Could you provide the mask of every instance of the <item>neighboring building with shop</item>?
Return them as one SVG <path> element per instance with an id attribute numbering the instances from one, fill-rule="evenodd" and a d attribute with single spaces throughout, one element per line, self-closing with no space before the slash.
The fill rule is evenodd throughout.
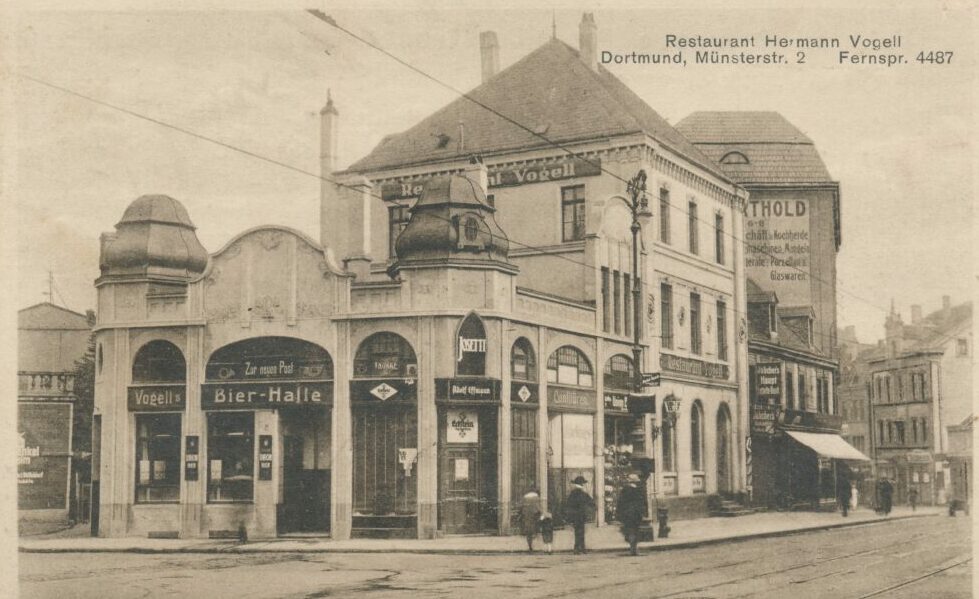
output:
<path id="1" fill-rule="evenodd" d="M 836 392 L 840 416 L 842 420 L 840 433 L 846 442 L 865 455 L 872 456 L 870 411 L 871 383 L 870 360 L 883 355 L 883 346 L 862 343 L 857 340 L 855 327 L 847 326 L 838 335 L 839 378 Z M 863 463 L 858 466 L 850 464 L 855 471 L 858 485 L 860 504 L 868 506 L 873 506 L 875 494 L 875 484 L 872 463 Z"/>
<path id="2" fill-rule="evenodd" d="M 840 437 L 842 421 L 836 395 L 836 257 L 841 241 L 839 183 L 832 179 L 811 139 L 777 112 L 695 112 L 681 121 L 676 127 L 749 193 L 744 238 L 748 292 L 751 436 L 753 441 L 748 459 L 753 502 L 763 505 L 776 506 L 833 504 L 838 483 L 861 468 L 846 461 L 862 462 L 868 459 Z"/>
<path id="3" fill-rule="evenodd" d="M 19 516 L 25 519 L 66 520 L 68 516 L 74 448 L 72 426 L 77 402 L 75 364 L 87 351 L 92 324 L 91 317 L 45 302 L 18 311 L 18 428 L 17 451 L 18 476 L 17 481 Z"/>
<path id="4" fill-rule="evenodd" d="M 973 490 L 972 480 L 973 474 L 973 441 L 975 417 L 971 415 L 960 423 L 948 427 L 948 449 L 946 453 L 946 457 L 949 464 L 950 484 L 946 500 L 959 502 L 965 510 L 970 510 Z"/>
<path id="5" fill-rule="evenodd" d="M 373 152 L 342 173 L 335 170 L 337 112 L 331 100 L 322 111 L 322 165 L 324 180 L 320 243 L 284 227 L 261 227 L 240 234 L 211 256 L 200 246 L 185 208 L 170 198 L 146 195 L 128 207 L 114 234 L 103 236 L 97 335 L 97 421 L 102 442 L 100 535 L 177 534 L 185 536 L 230 535 L 243 526 L 252 537 L 296 532 L 329 532 L 333 537 L 402 535 L 428 538 L 459 532 L 509 532 L 514 500 L 536 486 L 557 515 L 570 480 L 584 474 L 599 503 L 598 521 L 605 520 L 603 482 L 614 486 L 621 473 L 605 470 L 636 456 L 653 459 L 656 502 L 673 507 L 672 517 L 705 512 L 708 494 L 744 492 L 747 364 L 743 254 L 725 235 L 741 238 L 745 193 L 617 79 L 598 65 L 595 22 L 585 16 L 579 52 L 555 38 L 498 74 L 494 34 L 482 35 L 485 82 L 469 95 L 505 113 L 533 121 L 534 134 L 508 124 L 466 100 L 456 101 L 402 134 L 388 136 Z M 645 169 L 654 219 L 643 227 L 639 282 L 632 277 L 630 220 L 624 180 Z M 663 373 L 652 409 L 633 399 L 632 331 L 641 325 L 645 372 Z M 680 401 L 676 418 L 664 417 L 665 398 Z M 636 321 L 631 291 L 640 285 L 640 322 Z M 538 138 L 543 134 L 577 156 Z"/>
<path id="6" fill-rule="evenodd" d="M 872 398 L 871 411 L 873 450 L 877 475 L 894 480 L 896 502 L 905 503 L 912 489 L 916 490 L 922 504 L 943 504 L 948 498 L 951 470 L 948 456 L 950 449 L 949 429 L 963 423 L 973 412 L 972 370 L 973 366 L 972 302 L 952 306 L 949 296 L 943 296 L 941 309 L 922 317 L 921 306 L 912 306 L 911 322 L 907 325 L 893 307 L 885 322 L 884 355 L 868 361 L 872 379 Z"/>

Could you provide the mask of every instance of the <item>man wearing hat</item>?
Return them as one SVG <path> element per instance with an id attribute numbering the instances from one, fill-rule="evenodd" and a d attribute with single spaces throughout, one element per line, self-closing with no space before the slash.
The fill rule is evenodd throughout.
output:
<path id="1" fill-rule="evenodd" d="M 588 482 L 584 477 L 579 475 L 572 482 L 573 488 L 566 498 L 564 506 L 565 517 L 574 527 L 574 554 L 586 553 L 585 544 L 585 523 L 591 518 L 595 508 L 594 500 L 584 489 L 584 485 Z"/>
<path id="2" fill-rule="evenodd" d="M 622 532 L 630 548 L 630 555 L 638 555 L 638 549 L 639 529 L 646 510 L 646 500 L 643 492 L 639 487 L 640 479 L 638 475 L 633 473 L 628 476 L 626 484 L 621 490 L 616 510 L 617 517 L 622 526 Z"/>

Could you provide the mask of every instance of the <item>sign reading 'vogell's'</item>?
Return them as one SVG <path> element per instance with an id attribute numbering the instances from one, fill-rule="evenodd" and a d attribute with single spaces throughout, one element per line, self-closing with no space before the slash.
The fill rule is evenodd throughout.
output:
<path id="1" fill-rule="evenodd" d="M 177 385 L 133 385 L 128 388 L 127 395 L 129 411 L 137 412 L 148 411 L 182 411 L 185 406 L 186 391 L 183 384 Z"/>
<path id="2" fill-rule="evenodd" d="M 325 382 L 311 382 L 307 383 L 250 383 L 228 384 L 202 384 L 201 398 L 202 406 L 205 410 L 265 409 L 295 406 L 329 406 L 332 402 L 332 384 Z"/>

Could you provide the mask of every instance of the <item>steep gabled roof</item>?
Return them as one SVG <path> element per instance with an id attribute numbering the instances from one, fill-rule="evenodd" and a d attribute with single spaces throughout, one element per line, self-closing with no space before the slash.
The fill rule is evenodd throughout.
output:
<path id="1" fill-rule="evenodd" d="M 350 166 L 347 172 L 364 172 L 423 163 L 463 159 L 473 154 L 489 154 L 551 146 L 564 143 L 638 133 L 648 134 L 666 147 L 725 181 L 730 179 L 712 161 L 611 73 L 600 66 L 594 71 L 581 61 L 578 52 L 558 39 L 552 39 L 469 93 L 471 99 L 460 97 L 404 132 L 387 136 L 366 156 Z M 530 129 L 533 134 L 479 105 L 486 106 Z M 464 144 L 460 146 L 460 122 Z"/>
<path id="2" fill-rule="evenodd" d="M 676 129 L 719 165 L 730 178 L 741 184 L 813 184 L 834 182 L 816 149 L 813 141 L 777 112 L 723 111 L 704 111 L 693 113 L 678 123 Z"/>

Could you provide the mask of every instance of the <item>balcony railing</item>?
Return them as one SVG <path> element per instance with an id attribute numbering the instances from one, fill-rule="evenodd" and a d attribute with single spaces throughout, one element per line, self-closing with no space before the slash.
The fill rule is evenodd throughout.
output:
<path id="1" fill-rule="evenodd" d="M 18 392 L 22 395 L 47 396 L 53 397 L 64 396 L 74 396 L 75 374 L 60 372 L 32 372 L 28 373 L 20 372 L 18 376 Z"/>

